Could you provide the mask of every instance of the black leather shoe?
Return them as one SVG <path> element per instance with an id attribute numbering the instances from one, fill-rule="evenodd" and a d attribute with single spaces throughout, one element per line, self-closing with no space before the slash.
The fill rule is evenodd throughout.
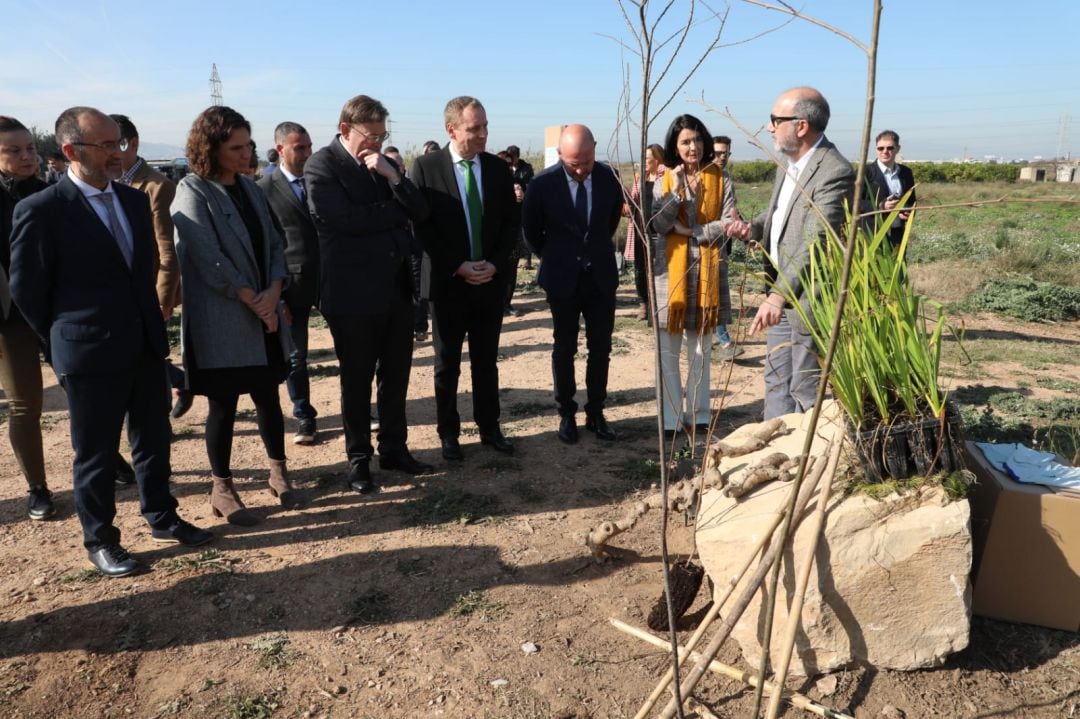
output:
<path id="1" fill-rule="evenodd" d="M 214 539 L 214 535 L 208 531 L 199 528 L 179 518 L 173 525 L 164 529 L 153 528 L 151 533 L 153 541 L 164 544 L 181 544 L 185 546 L 198 546 L 209 542 Z"/>
<path id="2" fill-rule="evenodd" d="M 444 438 L 441 440 L 442 454 L 443 458 L 449 461 L 460 462 L 464 460 L 464 454 L 458 439 L 455 436 L 450 438 Z"/>
<path id="3" fill-rule="evenodd" d="M 136 480 L 134 470 L 124 457 L 118 453 L 116 459 L 116 476 L 115 481 L 117 485 L 124 486 L 128 486 L 134 484 Z"/>
<path id="4" fill-rule="evenodd" d="M 575 418 L 572 414 L 561 418 L 557 435 L 558 439 L 567 444 L 573 444 L 577 443 L 579 436 Z"/>
<path id="5" fill-rule="evenodd" d="M 127 552 L 124 548 L 117 544 L 105 545 L 88 552 L 89 561 L 105 575 L 112 578 L 128 576 L 140 570 L 143 566 Z"/>
<path id="6" fill-rule="evenodd" d="M 412 456 L 408 449 L 405 448 L 388 454 L 380 454 L 379 459 L 379 465 L 381 469 L 392 470 L 398 470 L 413 475 L 418 475 L 430 473 L 434 470 L 434 466 L 419 461 Z"/>
<path id="7" fill-rule="evenodd" d="M 514 453 L 514 446 L 503 434 L 500 428 L 497 425 L 492 431 L 480 433 L 481 444 L 489 446 L 501 453 L 510 454 Z"/>
<path id="8" fill-rule="evenodd" d="M 193 401 L 193 393 L 189 390 L 179 389 L 176 400 L 171 410 L 170 415 L 173 419 L 177 419 L 185 415 L 191 409 Z"/>
<path id="9" fill-rule="evenodd" d="M 369 494 L 375 492 L 378 488 L 371 475 L 368 461 L 364 461 L 353 465 L 350 473 L 346 481 L 347 487 L 361 494 Z"/>
<path id="10" fill-rule="evenodd" d="M 30 488 L 28 502 L 28 515 L 31 520 L 40 521 L 48 519 L 54 516 L 55 510 L 52 500 L 52 494 L 47 488 L 43 487 Z"/>
<path id="11" fill-rule="evenodd" d="M 586 416 L 585 428 L 595 434 L 598 439 L 608 441 L 615 441 L 617 437 L 614 431 L 601 413 Z"/>

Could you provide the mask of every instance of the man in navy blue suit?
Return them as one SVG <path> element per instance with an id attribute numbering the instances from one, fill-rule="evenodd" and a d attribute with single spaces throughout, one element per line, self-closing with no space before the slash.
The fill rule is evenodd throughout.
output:
<path id="1" fill-rule="evenodd" d="M 55 136 L 70 164 L 67 174 L 55 184 L 16 205 L 12 232 L 11 291 L 17 305 L 45 344 L 46 354 L 67 394 L 74 457 L 73 496 L 89 558 L 107 577 L 127 576 L 142 566 L 120 545 L 120 532 L 115 526 L 115 476 L 120 433 L 126 416 L 140 497 L 140 508 L 155 541 L 193 546 L 210 541 L 214 536 L 180 519 L 168 486 L 170 467 L 169 389 L 164 361 L 169 349 L 155 289 L 155 243 L 149 202 L 146 194 L 113 181 L 121 175 L 121 152 L 127 147 L 117 124 L 106 115 L 90 107 L 74 107 L 64 111 L 56 121 Z"/>
<path id="2" fill-rule="evenodd" d="M 552 357 L 555 394 L 560 420 L 558 438 L 569 445 L 577 441 L 574 359 L 577 348 L 580 318 L 584 316 L 588 354 L 586 366 L 587 401 L 585 405 L 586 429 L 608 442 L 617 438 L 603 415 L 605 401 L 618 280 L 613 236 L 618 226 L 624 201 L 621 184 L 608 166 L 595 163 L 595 140 L 586 125 L 569 125 L 562 132 L 558 148 L 560 162 L 535 177 L 528 187 L 524 201 L 522 225 L 528 244 L 541 259 L 537 282 L 546 292 L 553 319 L 554 343 Z"/>

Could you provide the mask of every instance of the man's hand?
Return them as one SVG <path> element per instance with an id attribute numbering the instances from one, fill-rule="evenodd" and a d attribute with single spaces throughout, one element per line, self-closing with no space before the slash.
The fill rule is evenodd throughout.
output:
<path id="1" fill-rule="evenodd" d="M 765 302 L 760 306 L 755 316 L 749 329 L 749 334 L 755 334 L 770 327 L 777 325 L 780 321 L 782 317 L 784 299 L 777 293 L 770 293 L 766 298 Z"/>
<path id="2" fill-rule="evenodd" d="M 401 179 L 401 175 L 389 160 L 383 155 L 377 152 L 370 150 L 363 150 L 358 156 L 369 170 L 381 175 L 385 178 L 392 184 L 398 184 Z"/>
<path id="3" fill-rule="evenodd" d="M 752 230 L 751 224 L 745 221 L 739 213 L 736 208 L 732 208 L 729 214 L 731 221 L 727 226 L 725 231 L 727 236 L 736 239 L 746 242 L 750 241 Z"/>
<path id="4" fill-rule="evenodd" d="M 173 307 L 164 305 L 159 305 L 159 308 L 162 314 L 163 320 L 167 323 L 171 319 Z"/>
<path id="5" fill-rule="evenodd" d="M 524 196 L 524 191 L 520 183 L 514 183 L 514 193 L 517 204 L 523 202 Z"/>
<path id="6" fill-rule="evenodd" d="M 470 261 L 462 262 L 455 273 L 468 283 L 474 285 L 480 285 L 489 282 L 495 274 L 496 270 L 494 265 L 485 260 Z"/>
<path id="7" fill-rule="evenodd" d="M 893 196 L 889 196 L 882 204 L 881 209 L 887 212 L 891 212 L 899 203 L 899 198 Z"/>

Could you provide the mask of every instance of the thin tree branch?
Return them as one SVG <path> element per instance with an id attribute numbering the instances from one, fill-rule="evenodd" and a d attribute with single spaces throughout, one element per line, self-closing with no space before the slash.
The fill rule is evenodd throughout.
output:
<path id="1" fill-rule="evenodd" d="M 759 0 L 743 0 L 743 2 L 770 10 L 788 14 L 828 30 L 846 39 L 855 45 L 865 53 L 870 53 L 870 48 L 865 44 L 850 34 L 831 25 L 801 12 L 782 0 L 779 0 L 780 6 L 773 5 Z"/>

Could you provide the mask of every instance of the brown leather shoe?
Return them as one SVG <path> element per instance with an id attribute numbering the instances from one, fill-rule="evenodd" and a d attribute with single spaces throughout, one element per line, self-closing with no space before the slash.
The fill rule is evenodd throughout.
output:
<path id="1" fill-rule="evenodd" d="M 269 484 L 271 494 L 278 499 L 282 507 L 289 509 L 299 506 L 300 502 L 300 495 L 288 479 L 285 460 L 270 460 L 270 467 Z"/>
<path id="2" fill-rule="evenodd" d="M 212 512 L 215 517 L 223 517 L 231 524 L 239 526 L 255 526 L 259 521 L 258 517 L 245 507 L 235 490 L 232 477 L 224 478 L 212 476 L 213 485 L 210 497 Z"/>

